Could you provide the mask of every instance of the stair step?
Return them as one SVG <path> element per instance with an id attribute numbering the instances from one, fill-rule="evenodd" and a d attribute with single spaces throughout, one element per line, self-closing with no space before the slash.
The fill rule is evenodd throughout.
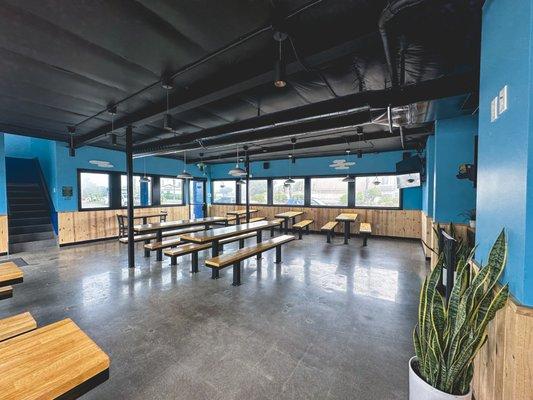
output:
<path id="1" fill-rule="evenodd" d="M 55 235 L 53 231 L 46 231 L 42 232 L 35 232 L 19 234 L 9 234 L 9 243 L 13 244 L 14 243 L 20 243 L 38 241 L 42 240 L 55 239 Z"/>
<path id="2" fill-rule="evenodd" d="M 11 182 L 7 182 L 7 188 L 40 188 L 40 186 L 36 183 L 29 183 Z"/>
<path id="3" fill-rule="evenodd" d="M 27 226 L 48 224 L 50 223 L 50 219 L 47 215 L 47 217 L 38 217 L 32 218 L 34 217 L 26 218 L 18 218 L 16 219 L 8 218 L 9 223 L 9 227 Z"/>
<path id="4" fill-rule="evenodd" d="M 53 228 L 51 224 L 49 222 L 45 224 L 44 224 L 25 226 L 10 226 L 9 229 L 9 234 L 12 235 L 25 234 L 29 233 L 46 232 L 53 232 Z"/>
<path id="5" fill-rule="evenodd" d="M 10 244 L 10 253 L 14 253 L 28 251 L 33 251 L 57 246 L 57 243 L 56 239 L 47 239 L 49 240 L 30 241 L 32 242 L 16 243 Z"/>
<path id="6" fill-rule="evenodd" d="M 45 198 L 41 196 L 39 197 L 35 196 L 31 197 L 9 197 L 8 195 L 8 203 L 11 204 L 23 204 L 40 203 L 44 203 L 46 204 Z"/>
<path id="7" fill-rule="evenodd" d="M 8 188 L 7 190 L 8 194 L 30 194 L 30 195 L 41 192 L 41 189 L 38 187 L 34 187 L 36 188 Z"/>
<path id="8" fill-rule="evenodd" d="M 48 208 L 46 204 L 42 202 L 38 203 L 34 203 L 18 204 L 10 204 L 9 207 L 10 212 L 29 211 L 43 211 L 48 212 Z"/>
<path id="9" fill-rule="evenodd" d="M 33 218 L 48 217 L 49 215 L 49 211 L 45 210 L 34 210 L 14 211 L 10 211 L 8 214 L 10 219 L 16 219 Z"/>

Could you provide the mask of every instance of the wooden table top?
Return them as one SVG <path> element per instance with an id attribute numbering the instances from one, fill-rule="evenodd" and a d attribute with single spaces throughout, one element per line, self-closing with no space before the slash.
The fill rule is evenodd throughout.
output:
<path id="1" fill-rule="evenodd" d="M 205 243 L 226 238 L 229 237 L 269 228 L 275 226 L 279 226 L 279 222 L 271 221 L 259 221 L 252 223 L 248 223 L 213 229 L 181 235 L 180 236 L 181 240 L 197 243 Z"/>
<path id="2" fill-rule="evenodd" d="M 300 211 L 290 211 L 281 213 L 275 215 L 276 218 L 291 218 L 304 214 L 304 212 Z"/>
<path id="3" fill-rule="evenodd" d="M 141 215 L 134 215 L 133 219 L 138 219 L 154 217 L 159 217 L 163 216 L 168 215 L 168 212 L 164 211 L 163 213 L 163 211 L 158 213 L 153 213 Z M 122 216 L 127 218 L 127 214 L 116 214 Z"/>
<path id="4" fill-rule="evenodd" d="M 10 261 L 0 264 L 0 286 L 8 285 L 9 283 L 17 280 L 21 280 L 23 277 L 23 273 L 21 269 L 13 262 Z"/>
<path id="5" fill-rule="evenodd" d="M 137 225 L 135 224 L 133 228 L 135 232 L 147 232 L 173 228 L 186 227 L 208 224 L 218 222 L 222 222 L 226 221 L 226 218 L 220 217 L 205 217 L 207 218 L 192 219 L 160 222 Z"/>
<path id="6" fill-rule="evenodd" d="M 54 399 L 79 386 L 90 379 L 109 369 L 110 362 L 109 358 L 72 320 L 66 319 L 0 343 L 0 399 Z"/>
<path id="7" fill-rule="evenodd" d="M 246 214 L 246 210 L 244 209 L 240 210 L 237 210 L 229 211 L 225 214 L 230 215 L 241 215 Z M 251 209 L 250 208 L 249 213 L 255 213 L 259 211 L 256 209 Z"/>
<path id="8" fill-rule="evenodd" d="M 358 218 L 358 214 L 354 213 L 341 213 L 343 214 L 339 214 L 336 218 L 337 221 L 345 221 L 356 222 Z"/>

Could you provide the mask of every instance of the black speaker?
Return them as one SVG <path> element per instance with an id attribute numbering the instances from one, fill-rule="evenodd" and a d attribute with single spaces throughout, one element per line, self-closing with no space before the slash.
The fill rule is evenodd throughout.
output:
<path id="1" fill-rule="evenodd" d="M 263 169 L 267 170 L 268 168 L 269 170 L 270 164 L 269 162 L 268 162 L 264 162 L 263 165 Z"/>

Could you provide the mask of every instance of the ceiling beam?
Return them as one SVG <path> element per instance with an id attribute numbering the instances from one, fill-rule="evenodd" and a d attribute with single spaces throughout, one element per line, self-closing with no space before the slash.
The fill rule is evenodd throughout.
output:
<path id="1" fill-rule="evenodd" d="M 370 141 L 389 138 L 398 136 L 392 134 L 387 130 L 364 134 L 360 139 L 354 134 L 340 136 L 310 141 L 300 142 L 297 141 L 295 145 L 295 157 L 298 150 L 328 146 L 345 144 L 346 149 L 350 149 L 352 153 L 362 149 L 363 153 L 369 152 L 359 145 Z M 292 152 L 291 142 L 287 144 L 270 146 L 266 145 L 259 149 L 248 150 L 247 153 L 252 158 L 258 155 L 267 155 L 271 153 L 286 152 L 287 154 Z M 404 136 L 407 140 L 419 136 L 423 136 L 433 133 L 434 129 L 434 124 L 430 123 L 419 127 L 411 128 L 403 128 Z M 194 163 L 202 161 L 207 162 L 211 162 L 215 161 L 235 158 L 235 151 L 199 158 L 191 158 L 190 162 Z M 376 149 L 371 149 L 372 153 Z"/>
<path id="2" fill-rule="evenodd" d="M 175 89 L 168 102 L 172 105 L 167 112 L 174 114 L 196 108 L 231 96 L 273 81 L 274 72 L 271 68 L 271 63 L 262 63 L 262 72 L 257 71 L 256 59 L 251 62 L 246 62 L 239 66 L 231 66 L 207 80 L 193 85 L 189 88 L 184 90 Z M 162 119 L 167 110 L 162 104 L 152 104 L 125 116 L 114 122 L 114 129 L 119 130 L 129 125 L 140 126 L 156 122 Z M 320 65 L 349 55 L 360 49 L 361 43 L 360 38 L 342 44 L 310 56 L 306 57 L 306 63 L 311 67 L 316 67 Z M 107 124 L 101 127 L 88 132 L 76 135 L 75 146 L 79 147 L 111 131 L 111 124 Z M 286 70 L 288 75 L 300 72 L 306 68 L 296 61 L 287 65 Z"/>

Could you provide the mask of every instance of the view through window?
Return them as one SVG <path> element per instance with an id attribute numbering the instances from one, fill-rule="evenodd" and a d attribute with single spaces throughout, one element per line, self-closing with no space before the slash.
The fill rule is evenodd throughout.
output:
<path id="1" fill-rule="evenodd" d="M 304 190 L 305 188 L 304 179 L 294 179 L 295 183 L 287 185 L 284 183 L 287 179 L 275 179 L 272 181 L 273 197 L 273 204 L 286 205 L 304 205 Z"/>
<path id="2" fill-rule="evenodd" d="M 344 182 L 342 177 L 328 177 L 326 178 L 311 178 L 311 195 L 310 206 L 348 206 L 348 183 Z"/>
<path id="3" fill-rule="evenodd" d="M 236 181 L 225 181 L 221 180 L 217 181 L 215 180 L 212 185 L 213 191 L 212 198 L 213 196 L 213 203 L 236 203 Z"/>
<path id="4" fill-rule="evenodd" d="M 133 176 L 133 188 L 134 206 L 144 206 L 151 205 L 152 184 L 151 180 L 147 182 L 140 182 L 140 176 Z M 127 175 L 121 175 L 121 205 L 125 208 L 127 205 Z"/>
<path id="5" fill-rule="evenodd" d="M 250 204 L 267 204 L 267 180 L 249 180 L 250 194 Z M 241 204 L 246 204 L 246 185 L 240 185 L 240 200 Z"/>
<path id="6" fill-rule="evenodd" d="M 397 181 L 396 176 L 392 175 L 386 176 L 374 176 L 356 177 L 355 190 L 355 206 L 368 207 L 396 208 L 400 207 L 400 191 L 397 186 Z"/>
<path id="7" fill-rule="evenodd" d="M 175 178 L 170 178 L 160 177 L 160 200 L 162 205 L 177 204 L 183 204 L 183 180 Z"/>
<path id="8" fill-rule="evenodd" d="M 81 207 L 82 209 L 101 208 L 105 208 L 110 206 L 109 175 L 104 173 L 96 173 L 80 172 L 80 193 Z"/>

